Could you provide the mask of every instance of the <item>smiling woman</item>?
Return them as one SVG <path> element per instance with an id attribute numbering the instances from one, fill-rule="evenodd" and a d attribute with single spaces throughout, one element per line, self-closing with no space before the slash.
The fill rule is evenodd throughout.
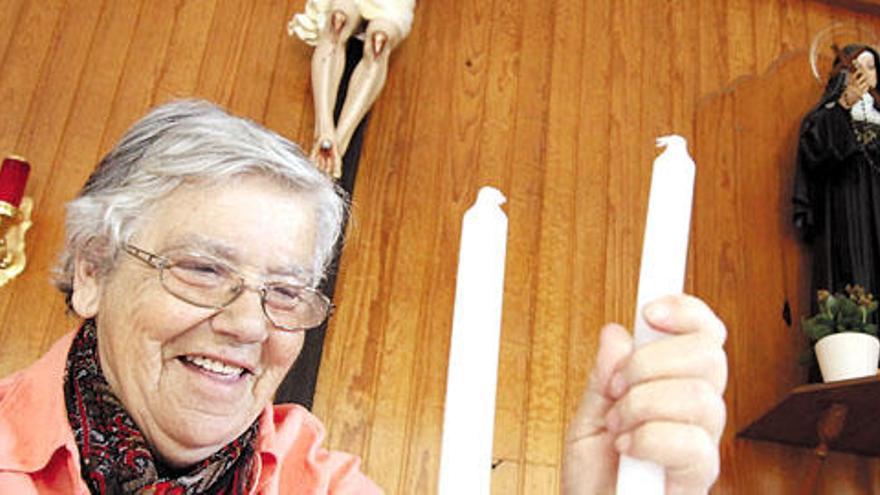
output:
<path id="1" fill-rule="evenodd" d="M 183 101 L 160 106 L 133 127 L 99 165 L 78 196 L 68 205 L 66 245 L 57 270 L 56 283 L 83 324 L 60 340 L 35 364 L 0 381 L 0 493 L 117 494 L 374 494 L 382 491 L 360 471 L 357 457 L 321 448 L 325 433 L 320 421 L 300 406 L 271 404 L 276 388 L 302 349 L 304 332 L 326 320 L 331 305 L 317 289 L 339 234 L 345 200 L 329 178 L 310 163 L 295 145 L 273 133 L 205 102 Z M 668 493 L 705 493 L 718 474 L 718 445 L 725 418 L 723 395 L 726 379 L 723 324 L 705 304 L 694 298 L 674 295 L 647 306 L 646 322 L 671 337 L 633 350 L 631 336 L 619 325 L 604 328 L 592 378 L 567 436 L 563 482 L 565 493 L 610 493 L 620 452 L 666 467 Z"/>
<path id="2" fill-rule="evenodd" d="M 357 458 L 319 448 L 324 433 L 319 421 L 298 405 L 272 406 L 274 392 L 301 350 L 304 331 L 321 323 L 329 315 L 329 300 L 316 290 L 340 230 L 344 201 L 332 183 L 306 160 L 296 146 L 275 134 L 205 102 L 182 101 L 160 107 L 136 124 L 104 159 L 69 208 L 67 244 L 57 272 L 57 284 L 83 323 L 79 330 L 64 337 L 37 363 L 0 383 L 0 493 L 289 493 L 292 486 L 302 493 L 342 491 L 379 492 L 378 488 L 359 472 Z"/>
<path id="3" fill-rule="evenodd" d="M 163 283 L 155 270 L 130 257 L 120 257 L 112 273 L 100 278 L 83 256 L 74 277 L 73 307 L 80 316 L 97 319 L 98 348 L 105 377 L 153 447 L 174 467 L 190 465 L 212 454 L 244 432 L 269 401 L 303 345 L 303 332 L 274 329 L 263 312 L 266 289 L 247 290 L 221 308 L 222 301 L 207 308 L 186 302 L 168 290 L 182 262 L 190 272 L 193 264 L 180 256 L 205 260 L 206 245 L 226 246 L 227 257 L 213 266 L 236 265 L 257 279 L 295 267 L 309 268 L 314 250 L 314 208 L 307 196 L 284 189 L 266 178 L 243 176 L 211 187 L 184 185 L 161 200 L 138 221 L 133 240 L 176 261 L 173 270 L 161 271 Z M 213 274 L 203 272 L 183 279 L 192 292 L 211 290 Z M 197 245 L 180 241 L 199 234 L 205 241 Z M 202 265 L 218 272 L 206 260 Z"/>

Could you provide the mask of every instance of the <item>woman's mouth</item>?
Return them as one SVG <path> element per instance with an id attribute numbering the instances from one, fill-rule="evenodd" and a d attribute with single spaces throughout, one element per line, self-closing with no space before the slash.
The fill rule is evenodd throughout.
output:
<path id="1" fill-rule="evenodd" d="M 195 355 L 185 355 L 178 358 L 186 365 L 197 368 L 200 370 L 225 378 L 237 378 L 242 376 L 249 371 L 244 368 L 203 356 Z"/>

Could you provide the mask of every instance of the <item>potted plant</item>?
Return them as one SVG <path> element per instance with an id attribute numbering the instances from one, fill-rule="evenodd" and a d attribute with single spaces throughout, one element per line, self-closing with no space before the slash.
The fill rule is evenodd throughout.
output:
<path id="1" fill-rule="evenodd" d="M 878 309 L 878 304 L 871 293 L 866 293 L 862 287 L 846 285 L 846 294 L 840 293 L 831 294 L 828 290 L 818 290 L 817 297 L 819 311 L 810 318 L 803 318 L 801 328 L 814 345 L 815 352 L 823 378 L 825 382 L 875 375 L 877 371 L 880 342 L 877 337 L 877 325 L 871 321 L 871 315 Z"/>

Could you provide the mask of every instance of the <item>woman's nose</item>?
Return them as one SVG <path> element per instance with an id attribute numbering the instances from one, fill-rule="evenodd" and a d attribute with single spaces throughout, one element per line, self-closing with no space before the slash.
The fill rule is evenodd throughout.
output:
<path id="1" fill-rule="evenodd" d="M 259 290 L 244 288 L 241 294 L 216 314 L 213 318 L 213 327 L 215 331 L 226 334 L 243 343 L 261 342 L 267 339 L 271 328 L 271 324 L 264 314 L 262 306 L 262 295 Z"/>

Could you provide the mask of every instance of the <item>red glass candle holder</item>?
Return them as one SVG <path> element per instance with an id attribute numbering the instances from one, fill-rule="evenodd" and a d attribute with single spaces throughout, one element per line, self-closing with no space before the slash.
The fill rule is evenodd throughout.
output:
<path id="1" fill-rule="evenodd" d="M 16 208 L 18 208 L 24 195 L 25 188 L 30 171 L 30 165 L 23 159 L 16 157 L 8 157 L 3 160 L 2 168 L 0 166 L 0 201 L 5 202 Z"/>
<path id="2" fill-rule="evenodd" d="M 14 156 L 5 158 L 0 169 L 0 287 L 17 276 L 24 268 L 26 263 L 25 246 L 25 234 L 31 224 L 30 216 L 33 203 L 31 199 L 24 197 L 25 186 L 30 172 L 30 165 L 23 159 Z"/>

